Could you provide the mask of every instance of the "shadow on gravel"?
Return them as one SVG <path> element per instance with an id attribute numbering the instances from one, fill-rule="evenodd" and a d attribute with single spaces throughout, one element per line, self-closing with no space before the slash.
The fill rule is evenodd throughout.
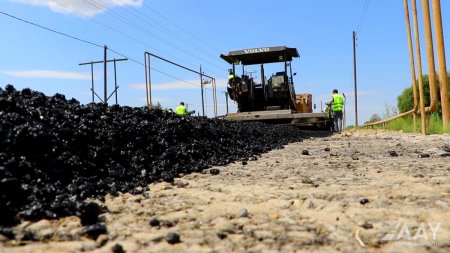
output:
<path id="1" fill-rule="evenodd" d="M 95 219 L 90 222 L 90 216 L 103 212 L 101 208 L 84 203 L 85 198 L 103 196 L 108 193 L 131 192 L 137 187 L 143 187 L 154 181 L 162 180 L 170 182 L 178 175 L 201 171 L 213 165 L 224 165 L 236 161 L 245 161 L 273 149 L 278 149 L 291 142 L 297 142 L 310 137 L 326 137 L 332 133 L 326 132 L 303 131 L 293 126 L 273 126 L 260 123 L 243 123 L 197 117 L 180 117 L 168 112 L 155 109 L 114 106 L 107 107 L 101 104 L 82 105 L 75 99 L 66 100 L 64 95 L 59 94 L 49 97 L 42 93 L 26 89 L 17 92 L 12 85 L 7 85 L 4 90 L 0 88 L 0 226 L 10 226 L 16 224 L 22 219 L 35 221 L 43 218 L 50 219 L 72 215 L 78 215 L 85 224 L 96 223 Z"/>

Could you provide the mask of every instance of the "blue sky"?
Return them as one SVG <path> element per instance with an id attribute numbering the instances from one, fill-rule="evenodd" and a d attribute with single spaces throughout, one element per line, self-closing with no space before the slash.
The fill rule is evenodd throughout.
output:
<path id="1" fill-rule="evenodd" d="M 276 1 L 246 0 L 88 0 L 1 0 L 0 11 L 100 46 L 105 45 L 114 51 L 108 51 L 108 59 L 128 57 L 129 61 L 117 63 L 118 99 L 120 105 L 139 106 L 145 105 L 144 51 L 148 51 L 198 71 L 201 65 L 205 73 L 217 79 L 219 115 L 225 113 L 225 92 L 228 64 L 219 57 L 221 53 L 248 48 L 284 45 L 297 48 L 301 56 L 293 62 L 293 70 L 298 73 L 294 80 L 297 93 L 311 93 L 319 111 L 321 102 L 329 101 L 332 89 L 336 88 L 347 95 L 347 125 L 354 124 L 352 31 L 358 30 L 365 4 L 370 3 L 358 35 L 357 50 L 359 124 L 367 121 L 374 112 L 383 115 L 386 105 L 395 106 L 397 96 L 411 83 L 403 4 L 402 0 L 280 0 Z M 13 84 L 18 90 L 27 87 L 49 94 L 60 93 L 84 103 L 91 102 L 90 66 L 78 66 L 78 63 L 103 60 L 103 48 L 57 34 L 0 14 L 3 35 L 0 44 L 0 85 Z M 173 108 L 181 101 L 185 101 L 191 110 L 201 111 L 199 76 L 152 58 L 152 67 L 158 71 L 152 71 L 153 101 L 158 101 L 165 107 Z M 95 90 L 103 98 L 103 66 L 99 64 L 94 67 Z M 441 1 L 444 31 L 449 31 L 450 21 L 450 1 Z M 205 89 L 207 115 L 213 115 L 211 89 Z M 112 92 L 114 85 L 113 64 L 108 64 L 108 92 Z M 425 48 L 422 44 L 423 68 L 427 72 Z M 447 52 L 450 41 L 450 32 L 444 35 Z M 235 110 L 236 106 L 230 100 L 230 109 Z M 419 14 L 422 6 L 418 0 Z M 109 103 L 115 103 L 113 95 Z M 447 53 L 447 67 L 450 58 Z"/>

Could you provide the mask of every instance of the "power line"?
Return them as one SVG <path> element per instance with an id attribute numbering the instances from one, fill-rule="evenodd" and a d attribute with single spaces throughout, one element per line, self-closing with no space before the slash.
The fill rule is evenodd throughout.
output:
<path id="1" fill-rule="evenodd" d="M 131 13 L 130 9 L 135 13 L 139 14 L 139 16 L 132 14 L 131 15 L 140 19 L 167 35 L 182 40 L 192 48 L 206 56 L 216 60 L 216 57 L 213 57 L 205 52 L 204 48 L 198 46 L 194 43 L 186 38 L 169 29 L 165 27 L 155 20 L 153 20 L 142 12 L 138 10 L 131 5 L 121 0 L 116 0 L 123 4 L 127 6 L 126 10 L 130 13 Z M 216 56 L 219 53 L 215 52 L 214 52 Z"/>
<path id="2" fill-rule="evenodd" d="M 158 49 L 153 47 L 149 44 L 135 38 L 114 28 L 103 23 L 94 19 L 90 19 L 90 20 L 115 32 L 120 35 L 136 42 L 144 46 L 161 53 L 163 54 L 171 57 L 177 59 L 182 62 L 189 63 L 181 58 L 177 57 Z M 66 5 L 59 2 L 54 2 L 56 3 L 63 7 L 73 11 L 76 12 L 76 10 Z M 79 14 L 86 18 L 89 18 L 89 16 L 81 14 Z"/>
<path id="3" fill-rule="evenodd" d="M 7 13 L 0 11 L 0 13 L 6 16 L 8 16 L 15 19 L 32 25 L 49 31 L 74 39 L 91 45 L 103 48 L 103 46 L 74 36 L 63 33 L 50 28 L 46 27 L 43 26 L 17 17 Z"/>
<path id="4" fill-rule="evenodd" d="M 82 39 L 79 38 L 65 33 L 60 32 L 50 28 L 43 26 L 27 20 L 22 19 L 7 13 L 0 11 L 0 15 L 1 14 L 32 25 L 63 36 L 79 41 L 85 43 L 92 45 L 97 47 L 104 48 L 104 47 L 98 44 Z M 188 81 L 182 79 L 164 72 L 155 68 L 150 68 L 160 73 L 178 80 L 195 86 L 200 87 L 200 86 Z M 144 66 L 144 64 L 136 60 L 114 50 L 110 48 L 108 48 L 108 50 L 119 55 L 127 58 L 131 61 L 143 66 Z"/>
<path id="5" fill-rule="evenodd" d="M 148 9 L 160 16 L 167 21 L 172 24 L 176 27 L 181 31 L 189 35 L 193 38 L 207 46 L 214 50 L 216 52 L 220 52 L 220 50 L 219 50 L 210 44 L 200 39 L 196 36 L 189 32 L 184 28 L 178 25 L 162 14 L 154 9 L 148 6 L 144 3 L 143 6 Z"/>
<path id="6" fill-rule="evenodd" d="M 157 72 L 167 76 L 178 80 L 191 85 L 198 87 L 200 87 L 200 86 L 188 81 L 182 79 L 172 75 L 164 72 L 153 67 L 151 67 L 149 68 Z M 110 51 L 124 57 L 126 57 L 131 61 L 136 63 L 145 67 L 146 66 L 142 63 L 134 59 L 127 56 L 112 49 L 108 48 Z"/>
<path id="7" fill-rule="evenodd" d="M 197 59 L 205 62 L 221 70 L 225 70 L 223 68 L 211 62 L 199 57 L 199 56 L 188 51 L 163 38 L 160 36 L 149 30 L 122 16 L 111 10 L 107 10 L 106 12 L 107 14 L 112 16 L 117 19 L 118 19 L 132 27 L 163 42 L 169 44 L 181 52 L 183 52 L 188 55 Z M 83 0 L 87 3 L 97 8 L 102 8 L 106 9 L 108 8 L 95 0 Z"/>
<path id="8" fill-rule="evenodd" d="M 166 76 L 170 77 L 183 82 L 200 88 L 200 85 L 195 84 L 186 80 L 179 78 L 175 76 L 162 71 L 153 67 L 150 67 L 150 69 L 155 71 Z M 117 54 L 120 56 L 128 58 L 129 60 L 138 64 L 145 67 L 146 66 L 142 63 L 134 59 L 129 57 L 126 55 L 109 48 L 107 49 L 111 51 L 112 52 Z M 212 91 L 212 89 L 208 88 L 204 88 Z"/>
<path id="9" fill-rule="evenodd" d="M 370 4 L 371 0 L 366 0 L 364 5 L 362 11 L 358 24 L 356 31 L 358 35 L 359 34 L 361 30 L 364 23 L 367 12 Z"/>
<path id="10" fill-rule="evenodd" d="M 90 19 L 93 21 L 98 24 L 103 26 L 127 38 L 143 45 L 144 46 L 148 47 L 151 49 L 161 53 L 169 56 L 180 61 L 185 63 L 190 64 L 190 63 L 186 61 L 181 58 L 174 56 L 163 51 L 155 48 L 148 44 L 131 36 L 116 29 L 101 22 L 94 19 Z M 63 7 L 73 11 L 77 11 L 72 8 L 64 4 L 57 2 L 56 3 Z M 86 15 L 80 14 L 83 16 L 87 18 L 89 17 Z M 94 7 L 99 8 L 99 6 L 94 6 L 93 4 Z"/>
<path id="11" fill-rule="evenodd" d="M 192 48 L 211 59 L 217 60 L 217 58 L 210 55 L 205 52 L 202 47 L 198 46 L 193 42 L 173 31 L 162 25 L 156 20 L 152 20 L 149 16 L 138 10 L 131 5 L 121 0 L 116 0 L 125 5 L 130 9 L 139 14 L 142 17 L 136 16 L 138 15 L 130 14 L 135 17 L 139 18 L 152 26 L 156 28 L 165 34 L 174 38 L 183 40 L 184 44 L 188 44 Z M 209 44 L 201 40 L 197 37 L 175 23 L 159 12 L 152 8 L 145 5 L 142 5 L 146 8 L 150 10 L 158 15 L 176 27 L 181 31 L 189 35 L 195 39 L 208 46 L 214 50 L 214 54 L 218 55 L 220 51 Z M 222 70 L 226 70 L 226 68 L 222 67 L 198 57 L 199 56 L 193 56 L 196 58 L 202 60 L 218 69 Z M 180 47 L 175 46 L 178 50 L 186 52 L 186 51 L 179 48 Z M 210 71 L 218 76 L 223 75 L 216 73 L 218 72 Z M 192 53 L 188 52 L 186 53 L 192 56 Z M 131 11 L 126 10 L 130 13 Z"/>
<path id="12" fill-rule="evenodd" d="M 139 30 L 144 33 L 151 34 L 152 37 L 154 37 L 159 40 L 166 43 L 170 43 L 163 38 L 152 32 L 142 27 L 118 14 L 110 10 L 105 6 L 99 3 L 95 0 L 83 0 L 87 3 L 97 8 L 102 8 L 106 9 L 105 13 L 119 20 L 120 20 L 130 26 L 135 28 L 135 29 Z"/>

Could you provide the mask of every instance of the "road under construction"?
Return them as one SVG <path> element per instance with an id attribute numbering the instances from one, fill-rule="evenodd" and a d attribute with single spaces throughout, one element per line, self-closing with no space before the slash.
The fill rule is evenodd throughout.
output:
<path id="1" fill-rule="evenodd" d="M 427 114 L 435 112 L 439 103 L 436 87 L 437 77 L 430 77 L 430 106 L 424 106 L 421 56 L 416 1 L 413 5 L 416 51 L 414 55 L 409 16 L 409 5 L 404 0 L 411 61 L 411 73 L 414 92 L 414 108 L 406 113 L 366 125 L 371 127 L 411 113 L 416 118 L 420 110 L 422 132 L 410 134 L 380 130 L 349 129 L 339 136 L 327 131 L 305 131 L 296 126 L 331 128 L 330 113 L 315 113 L 312 94 L 296 92 L 291 61 L 300 56 L 296 48 L 285 46 L 258 47 L 228 52 L 220 57 L 231 65 L 228 75 L 227 92 L 232 100 L 238 102 L 238 111 L 218 117 L 215 78 L 179 64 L 149 52 L 144 53 L 147 103 L 145 107 L 108 106 L 108 100 L 117 90 L 107 94 L 107 63 L 121 60 L 107 60 L 108 47 L 104 47 L 104 61 L 88 62 L 82 65 L 104 64 L 104 96 L 102 100 L 91 88 L 92 96 L 97 95 L 102 103 L 82 104 L 61 94 L 49 95 L 27 88 L 16 90 L 12 84 L 0 89 L 0 251 L 5 253 L 32 252 L 319 252 L 447 252 L 450 246 L 449 205 L 450 183 L 450 134 L 427 135 Z M 152 107 L 151 56 L 198 75 L 203 98 L 204 78 L 211 79 L 215 106 L 213 118 L 176 115 L 170 111 Z M 439 1 L 433 0 L 438 58 L 439 79 L 447 76 L 440 18 Z M 423 0 L 428 64 L 429 72 L 435 72 L 428 1 Z M 445 78 L 440 81 L 443 126 L 448 125 L 447 83 Z M 249 65 L 260 65 L 260 81 L 247 75 L 245 69 Z M 276 64 L 282 67 L 270 76 L 266 72 L 267 64 Z"/>

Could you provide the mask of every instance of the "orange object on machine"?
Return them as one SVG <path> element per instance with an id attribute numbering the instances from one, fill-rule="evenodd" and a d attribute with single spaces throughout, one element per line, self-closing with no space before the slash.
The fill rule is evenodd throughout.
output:
<path id="1" fill-rule="evenodd" d="M 296 95 L 296 99 L 297 111 L 300 113 L 312 113 L 312 94 L 305 93 L 303 94 L 298 94 Z"/>

